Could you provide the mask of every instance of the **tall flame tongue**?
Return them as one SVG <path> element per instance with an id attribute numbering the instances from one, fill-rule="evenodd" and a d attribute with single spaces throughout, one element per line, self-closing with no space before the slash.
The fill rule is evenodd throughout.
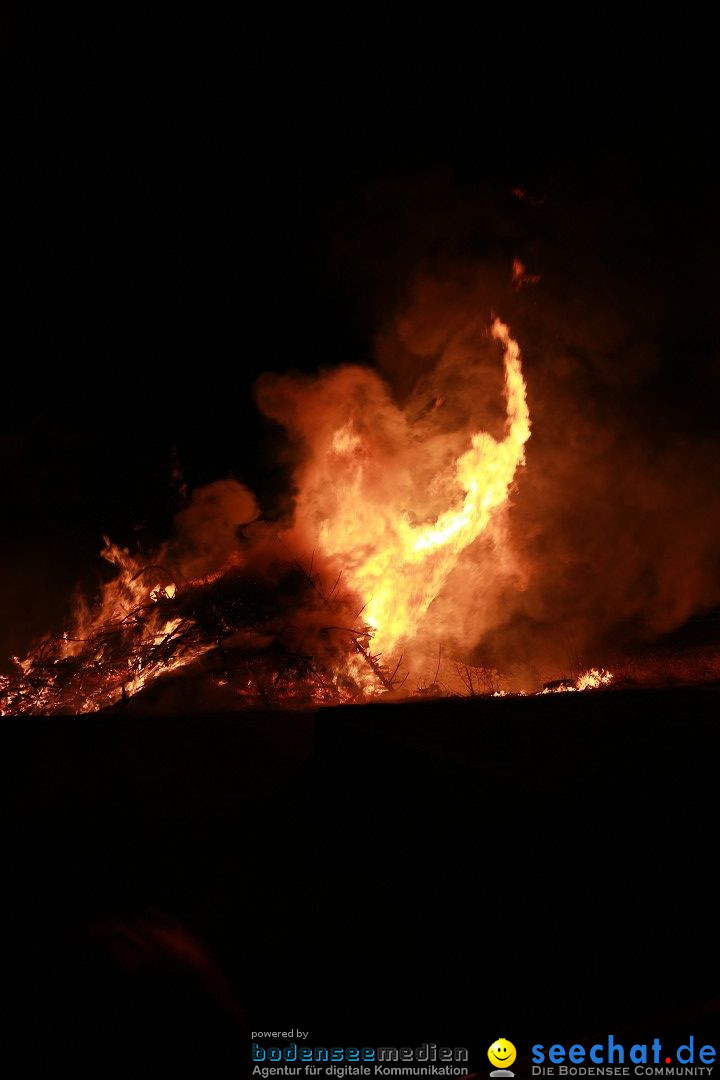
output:
<path id="1" fill-rule="evenodd" d="M 349 453 L 357 449 L 361 440 L 348 424 L 334 432 L 332 451 L 350 454 L 352 473 L 337 491 L 333 513 L 321 523 L 320 542 L 326 554 L 338 557 L 348 582 L 366 602 L 362 616 L 374 630 L 374 647 L 388 653 L 403 640 L 413 637 L 427 610 L 453 568 L 461 552 L 485 530 L 495 509 L 505 503 L 518 466 L 524 465 L 524 447 L 530 435 L 530 420 L 519 347 L 505 324 L 496 318 L 491 327 L 492 336 L 504 347 L 506 433 L 501 442 L 485 431 L 471 435 L 470 448 L 456 460 L 452 505 L 429 523 L 414 524 L 408 511 L 390 506 L 363 481 L 363 457 Z"/>

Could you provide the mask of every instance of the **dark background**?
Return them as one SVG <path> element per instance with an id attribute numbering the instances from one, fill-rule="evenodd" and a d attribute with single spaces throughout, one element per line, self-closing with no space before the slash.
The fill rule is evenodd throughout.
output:
<path id="1" fill-rule="evenodd" d="M 7 1051 L 14 1076 L 236 1077 L 250 1075 L 250 1031 L 301 1026 L 314 1046 L 467 1046 L 470 1072 L 487 1075 L 487 1047 L 503 1030 L 518 1048 L 518 1080 L 529 1076 L 532 1045 L 605 1043 L 610 1033 L 627 1047 L 660 1038 L 665 1056 L 694 1035 L 695 1047 L 717 1043 L 717 854 L 712 823 L 717 819 L 717 688 L 409 702 L 298 712 L 139 718 L 120 711 L 101 716 L 29 718 L 7 730 L 2 785 L 13 792 L 10 843 L 5 845 L 9 905 L 3 925 L 4 978 L 9 990 Z"/>
<path id="2" fill-rule="evenodd" d="M 3 129 L 5 168 L 0 257 L 5 271 L 1 323 L 5 407 L 0 441 L 3 488 L 0 589 L 3 654 L 23 650 L 32 637 L 62 623 L 74 585 L 89 589 L 98 578 L 100 536 L 147 545 L 168 534 L 181 477 L 191 485 L 231 474 L 250 484 L 267 509 L 289 482 L 275 431 L 257 416 L 250 389 L 259 372 L 372 360 L 372 336 L 397 284 L 381 267 L 397 258 L 396 221 L 379 217 L 365 196 L 374 184 L 395 182 L 417 195 L 416 219 L 430 216 L 437 196 L 422 178 L 442 176 L 440 188 L 468 198 L 479 187 L 505 196 L 513 186 L 599 207 L 597 262 L 613 273 L 658 279 L 668 359 L 656 378 L 655 393 L 677 403 L 678 366 L 683 370 L 680 425 L 716 425 L 716 209 L 714 95 L 710 34 L 689 15 L 677 20 L 611 19 L 599 10 L 558 17 L 548 12 L 394 13 L 373 20 L 363 10 L 248 13 L 183 4 L 70 14 L 9 6 L 3 19 Z M 377 258 L 357 267 L 344 253 L 370 228 Z M 421 230 L 410 259 L 449 241 L 441 225 Z M 694 377 L 672 351 L 678 342 L 702 356 Z M 567 211 L 563 243 L 573 251 L 573 212 Z"/>

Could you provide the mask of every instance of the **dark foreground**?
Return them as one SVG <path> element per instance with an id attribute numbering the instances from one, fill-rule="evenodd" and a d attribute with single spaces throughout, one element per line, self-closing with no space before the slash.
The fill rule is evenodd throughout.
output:
<path id="1" fill-rule="evenodd" d="M 604 1041 L 609 1033 L 629 1044 L 656 1037 L 718 1044 L 718 990 L 718 693 L 717 689 L 556 695 L 530 699 L 439 701 L 304 713 L 145 720 L 118 715 L 5 721 L 5 787 L 14 793 L 5 850 L 10 909 L 5 922 L 5 978 L 11 997 L 7 1076 L 245 1076 L 249 1071 L 250 1031 L 297 1028 L 310 1032 L 309 1045 L 400 1046 L 429 1042 L 472 1049 L 470 1067 L 487 1072 L 486 1047 L 500 1035 L 513 1040 L 524 1058 L 533 1043 Z"/>

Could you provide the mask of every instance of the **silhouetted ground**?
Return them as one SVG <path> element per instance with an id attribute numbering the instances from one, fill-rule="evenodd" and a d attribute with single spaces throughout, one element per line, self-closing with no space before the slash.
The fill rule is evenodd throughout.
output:
<path id="1" fill-rule="evenodd" d="M 711 1042 L 717 1023 L 717 960 L 717 690 L 706 688 L 551 695 L 524 699 L 440 700 L 295 713 L 147 719 L 119 714 L 6 721 L 5 786 L 14 792 L 5 861 L 12 908 L 6 922 L 6 973 L 12 996 L 10 1053 L 20 1062 L 8 1075 L 64 1075 L 243 1076 L 248 1068 L 251 1029 L 301 1027 L 319 1045 L 464 1045 L 474 1049 L 476 1069 L 486 1071 L 486 1046 L 501 1033 L 526 1053 L 532 1044 L 631 1034 L 632 1041 L 675 1032 Z"/>

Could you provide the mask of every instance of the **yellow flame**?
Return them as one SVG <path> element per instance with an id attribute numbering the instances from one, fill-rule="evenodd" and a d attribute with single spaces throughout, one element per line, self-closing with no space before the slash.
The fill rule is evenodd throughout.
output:
<path id="1" fill-rule="evenodd" d="M 486 431 L 472 434 L 469 448 L 455 463 L 456 500 L 430 524 L 413 524 L 407 511 L 389 519 L 384 507 L 374 507 L 361 495 L 362 459 L 358 458 L 355 474 L 340 493 L 337 512 L 322 524 L 321 542 L 327 553 L 341 558 L 351 584 L 367 602 L 362 616 L 375 631 L 374 646 L 386 651 L 412 635 L 464 549 L 480 535 L 490 522 L 493 511 L 506 501 L 518 466 L 524 464 L 524 447 L 530 435 L 530 420 L 519 347 L 504 323 L 495 318 L 490 331 L 504 349 L 506 413 L 506 435 L 500 442 Z M 357 448 L 357 438 L 347 426 L 337 431 L 332 444 L 333 452 L 349 453 Z"/>
<path id="2" fill-rule="evenodd" d="M 547 687 L 540 692 L 543 695 L 555 693 L 579 692 L 594 689 L 599 689 L 604 686 L 609 686 L 614 678 L 613 673 L 603 668 L 592 668 L 580 674 L 574 684 L 564 683 L 554 687 Z"/>
<path id="3" fill-rule="evenodd" d="M 579 691 L 590 689 L 597 689 L 601 687 L 609 685 L 613 679 L 613 674 L 605 669 L 601 669 L 593 668 L 580 675 L 576 683 L 576 689 Z"/>

